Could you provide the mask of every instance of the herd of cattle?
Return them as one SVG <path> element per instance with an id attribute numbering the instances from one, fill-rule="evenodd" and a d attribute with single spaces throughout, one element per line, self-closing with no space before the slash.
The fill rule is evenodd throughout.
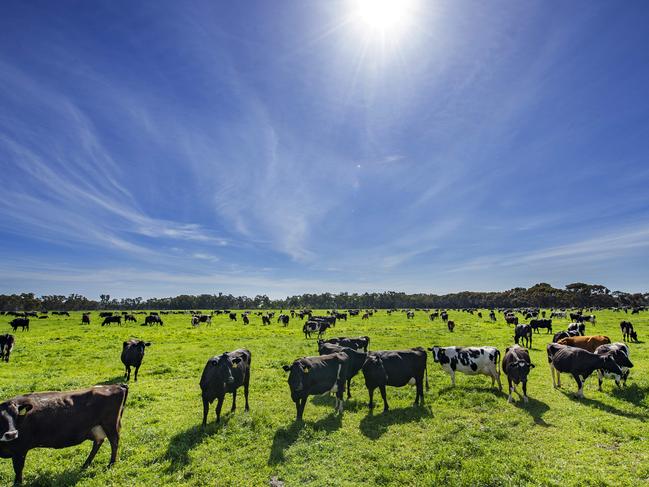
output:
<path id="1" fill-rule="evenodd" d="M 359 310 L 350 310 L 346 313 L 332 311 L 324 316 L 315 316 L 311 310 L 290 311 L 290 316 L 306 320 L 302 328 L 306 339 L 317 333 L 318 355 L 302 357 L 282 367 L 288 374 L 289 393 L 296 407 L 296 419 L 301 421 L 308 396 L 335 393 L 335 412 L 343 413 L 345 390 L 351 398 L 351 380 L 362 372 L 369 397 L 369 409 L 374 407 L 374 391 L 379 388 L 385 411 L 389 410 L 386 387 L 415 386 L 415 406 L 424 404 L 424 383 L 428 391 L 427 353 L 450 377 L 451 385 L 455 387 L 455 373 L 486 375 L 491 378 L 491 386 L 502 390 L 501 369 L 508 381 L 508 403 L 515 392 L 524 402 L 528 402 L 527 387 L 528 375 L 533 367 L 527 347 L 531 349 L 534 332 L 552 333 L 552 318 L 567 316 L 565 311 L 553 311 L 549 320 L 538 310 L 501 310 L 507 323 L 513 325 L 514 341 L 503 353 L 493 346 L 465 347 L 417 347 L 400 350 L 369 351 L 370 336 L 323 338 L 325 332 L 349 316 L 359 316 Z M 105 439 L 111 444 L 110 466 L 116 461 L 120 435 L 121 419 L 128 394 L 128 386 L 122 384 L 96 386 L 82 391 L 33 393 L 12 398 L 0 405 L 0 458 L 12 458 L 16 482 L 20 484 L 27 452 L 36 447 L 64 448 L 89 440 L 94 443 L 83 467 L 89 466 Z M 596 317 L 579 312 L 570 314 L 572 321 L 567 330 L 556 333 L 546 349 L 554 387 L 561 387 L 560 373 L 571 374 L 578 386 L 577 396 L 582 397 L 584 381 L 597 370 L 600 390 L 604 378 L 613 378 L 618 387 L 626 383 L 632 363 L 628 344 L 622 342 L 612 343 L 609 337 L 600 335 L 585 336 L 586 323 L 596 324 Z M 199 383 L 203 402 L 203 427 L 207 422 L 210 405 L 217 400 L 215 421 L 219 422 L 225 394 L 232 394 L 232 412 L 236 409 L 237 390 L 243 386 L 246 412 L 249 408 L 251 352 L 245 348 L 212 357 L 206 363 Z M 125 368 L 124 380 L 129 381 L 133 367 L 135 382 L 149 342 L 133 339 L 123 342 L 121 360 Z M 102 326 L 137 321 L 133 313 L 101 312 Z M 206 314 L 191 311 L 191 325 L 211 324 L 213 314 L 226 314 L 232 322 L 237 320 L 237 313 L 222 310 Z M 12 334 L 0 335 L 0 361 L 8 362 L 16 341 Z M 638 338 L 631 322 L 624 320 L 619 324 L 623 340 L 638 342 Z M 29 315 L 23 314 L 10 321 L 13 330 L 29 331 Z M 431 321 L 441 317 L 451 333 L 455 328 L 455 321 L 449 320 L 448 311 L 442 310 L 428 314 Z M 164 325 L 159 313 L 152 312 L 145 317 L 143 325 Z M 266 326 L 274 316 L 273 312 L 258 313 Z M 288 326 L 289 314 L 280 313 L 277 322 Z M 366 310 L 360 317 L 368 320 L 378 310 Z M 244 324 L 250 323 L 250 312 L 240 314 Z M 90 313 L 83 313 L 81 323 L 90 324 Z M 519 323 L 516 313 L 522 314 L 530 323 Z M 414 317 L 414 310 L 402 310 L 410 320 Z M 495 321 L 495 311 L 491 309 L 488 320 Z M 462 310 L 475 313 L 482 319 L 482 311 Z M 65 424 L 66 428 L 55 428 L 55 424 Z M 516 390 L 519 383 L 522 387 L 522 395 Z"/>

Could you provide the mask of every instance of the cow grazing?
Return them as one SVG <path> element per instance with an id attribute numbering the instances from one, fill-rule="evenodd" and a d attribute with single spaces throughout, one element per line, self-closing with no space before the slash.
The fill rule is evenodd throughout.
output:
<path id="1" fill-rule="evenodd" d="M 147 317 L 146 315 L 143 325 L 150 325 L 157 324 L 162 326 L 163 322 L 161 318 L 157 315 L 148 315 Z"/>
<path id="2" fill-rule="evenodd" d="M 564 338 L 558 341 L 557 343 L 564 345 L 570 346 L 583 349 L 588 351 L 594 353 L 597 347 L 606 344 L 610 344 L 611 342 L 609 337 L 600 335 L 594 336 L 579 336 Z"/>
<path id="3" fill-rule="evenodd" d="M 598 387 L 601 392 L 602 389 L 602 383 L 604 378 L 611 378 L 615 380 L 617 386 L 620 387 L 622 382 L 626 386 L 627 379 L 633 364 L 630 360 L 628 347 L 625 343 L 616 342 L 616 343 L 601 345 L 595 350 L 595 354 L 604 356 L 607 355 L 612 357 L 620 368 L 623 374 L 618 375 L 602 370 L 598 370 Z"/>
<path id="4" fill-rule="evenodd" d="M 109 466 L 115 463 L 117 457 L 121 425 L 121 419 L 128 392 L 127 385 L 107 385 L 74 392 L 53 392 L 35 393 L 14 397 L 0 405 L 0 458 L 12 458 L 16 484 L 22 483 L 24 466 L 27 453 L 34 448 L 52 448 L 59 449 L 77 445 L 86 440 L 93 440 L 93 446 L 82 468 L 89 466 L 105 439 L 108 438 L 111 446 L 111 454 Z"/>
<path id="5" fill-rule="evenodd" d="M 343 353 L 348 356 L 349 361 L 348 368 L 347 366 L 345 379 L 346 381 L 347 397 L 348 401 L 351 397 L 351 379 L 356 376 L 363 366 L 367 358 L 367 353 L 359 351 L 356 349 L 335 344 L 319 341 L 318 346 L 318 353 L 321 355 L 327 355 L 337 353 Z"/>
<path id="6" fill-rule="evenodd" d="M 530 325 L 533 331 L 540 333 L 539 329 L 546 329 L 548 334 L 552 332 L 552 319 L 530 319 Z"/>
<path id="7" fill-rule="evenodd" d="M 583 398 L 583 386 L 586 379 L 591 375 L 593 371 L 601 369 L 606 372 L 622 376 L 622 371 L 613 358 L 609 355 L 598 355 L 587 350 L 570 346 L 562 346 L 559 344 L 548 344 L 548 354 L 553 380 L 554 387 L 561 387 L 560 378 L 560 373 L 568 373 L 572 375 L 577 384 L 578 388 L 577 396 Z M 555 384 L 555 370 L 557 374 L 557 379 Z"/>
<path id="8" fill-rule="evenodd" d="M 328 343 L 338 345 L 338 346 L 351 348 L 355 350 L 363 349 L 364 353 L 368 351 L 370 340 L 370 336 L 364 336 L 360 337 L 339 337 L 333 338 L 326 340 L 318 340 L 318 344 L 319 348 L 322 344 Z"/>
<path id="9" fill-rule="evenodd" d="M 522 340 L 523 345 L 528 348 L 532 348 L 532 338 L 533 334 L 532 332 L 532 328 L 530 324 L 520 324 L 515 326 L 514 332 L 515 332 L 514 338 L 516 346 L 520 344 L 518 342 Z"/>
<path id="10" fill-rule="evenodd" d="M 9 322 L 9 323 L 12 328 L 14 332 L 17 331 L 18 327 L 21 327 L 21 330 L 24 331 L 26 330 L 29 331 L 29 318 L 16 318 Z"/>
<path id="11" fill-rule="evenodd" d="M 455 322 L 451 320 L 448 320 L 447 323 L 447 327 L 449 331 L 449 332 L 453 332 L 455 327 Z"/>
<path id="12" fill-rule="evenodd" d="M 9 362 L 10 355 L 14 347 L 15 343 L 15 339 L 13 335 L 9 334 L 0 335 L 0 361 Z"/>
<path id="13" fill-rule="evenodd" d="M 105 317 L 103 321 L 101 326 L 104 326 L 111 323 L 116 323 L 121 325 L 121 316 L 107 316 L 109 317 Z"/>
<path id="14" fill-rule="evenodd" d="M 455 386 L 455 372 L 461 372 L 471 376 L 477 374 L 486 375 L 492 378 L 492 388 L 497 381 L 499 389 L 502 390 L 499 366 L 500 356 L 500 352 L 497 348 L 488 346 L 480 347 L 441 347 L 435 346 L 429 349 L 433 355 L 434 362 L 439 364 L 451 377 L 452 386 Z"/>
<path id="15" fill-rule="evenodd" d="M 568 325 L 568 332 L 575 332 L 579 335 L 583 336 L 585 333 L 585 324 L 583 323 L 577 322 L 573 322 Z"/>
<path id="16" fill-rule="evenodd" d="M 346 353 L 334 353 L 327 355 L 322 355 L 315 357 L 304 357 L 296 360 L 290 365 L 284 365 L 283 369 L 289 373 L 288 382 L 291 393 L 291 397 L 295 404 L 297 413 L 296 420 L 301 421 L 308 396 L 325 394 L 331 392 L 336 393 L 335 406 L 335 412 L 342 413 L 344 404 L 343 395 L 350 361 Z"/>
<path id="17" fill-rule="evenodd" d="M 140 368 L 145 352 L 145 347 L 149 347 L 152 343 L 134 339 L 123 342 L 123 347 L 121 355 L 121 360 L 125 367 L 125 380 L 130 381 L 131 367 L 135 367 L 134 381 L 137 381 L 139 368 Z"/>
<path id="18" fill-rule="evenodd" d="M 225 352 L 221 355 L 210 358 L 205 365 L 200 382 L 203 405 L 203 419 L 202 426 L 206 425 L 210 405 L 217 398 L 216 417 L 217 424 L 220 420 L 221 410 L 226 393 L 231 393 L 233 397 L 231 412 L 236 411 L 236 400 L 237 388 L 244 386 L 245 411 L 249 411 L 249 390 L 251 359 L 251 352 L 245 349 L 240 349 L 230 352 Z"/>
<path id="19" fill-rule="evenodd" d="M 513 315 L 506 315 L 505 318 L 506 323 L 509 324 L 518 325 L 518 317 L 517 317 Z"/>
<path id="20" fill-rule="evenodd" d="M 512 395 L 515 391 L 521 397 L 526 404 L 528 402 L 527 391 L 527 378 L 531 368 L 535 367 L 531 362 L 528 350 L 516 344 L 506 349 L 502 362 L 502 369 L 508 380 L 508 392 L 509 390 L 508 402 L 512 402 Z M 523 393 L 522 397 L 516 390 L 516 386 L 520 383 L 522 384 Z"/>
<path id="21" fill-rule="evenodd" d="M 622 332 L 624 341 L 633 341 L 638 342 L 638 338 L 636 333 L 631 322 L 627 321 L 622 321 L 620 324 L 620 328 Z"/>
<path id="22" fill-rule="evenodd" d="M 136 323 L 137 321 L 136 317 L 132 314 L 125 314 L 124 317 L 124 322 L 132 322 Z"/>
<path id="23" fill-rule="evenodd" d="M 423 392 L 424 376 L 426 377 L 426 387 L 428 391 L 427 366 L 427 354 L 424 348 L 417 347 L 412 349 L 393 351 L 375 351 L 369 353 L 362 369 L 369 395 L 369 408 L 374 409 L 373 396 L 375 389 L 379 388 L 384 403 L 384 412 L 389 410 L 386 394 L 386 386 L 400 387 L 413 383 L 416 387 L 416 395 L 414 404 L 424 405 L 424 396 Z"/>

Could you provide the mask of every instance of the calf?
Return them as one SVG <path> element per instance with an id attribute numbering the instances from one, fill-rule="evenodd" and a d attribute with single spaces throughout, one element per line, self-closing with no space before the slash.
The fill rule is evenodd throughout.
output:
<path id="1" fill-rule="evenodd" d="M 530 348 L 532 347 L 532 336 L 533 338 L 532 328 L 530 324 L 520 324 L 516 325 L 514 330 L 515 332 L 514 339 L 516 345 L 519 345 L 519 341 L 522 340 L 525 347 Z"/>
<path id="2" fill-rule="evenodd" d="M 341 337 L 333 338 L 326 340 L 319 340 L 318 343 L 319 346 L 324 343 L 328 343 L 350 348 L 357 350 L 363 349 L 364 353 L 368 351 L 370 340 L 370 336 L 364 336 L 360 337 Z"/>
<path id="3" fill-rule="evenodd" d="M 15 343 L 15 339 L 13 335 L 9 334 L 0 335 L 0 361 L 9 362 L 10 355 L 13 349 Z"/>
<path id="4" fill-rule="evenodd" d="M 624 341 L 633 341 L 638 342 L 637 334 L 634 329 L 632 323 L 628 321 L 622 321 L 620 324 L 620 328 L 622 332 Z"/>
<path id="5" fill-rule="evenodd" d="M 478 374 L 490 376 L 492 379 L 492 388 L 497 380 L 499 389 L 502 390 L 499 366 L 500 356 L 500 352 L 497 348 L 488 346 L 482 347 L 440 347 L 436 346 L 428 349 L 432 352 L 435 363 L 439 363 L 443 369 L 449 374 L 451 378 L 452 386 L 455 386 L 455 373 L 460 372 L 470 375 L 474 375 Z"/>
<path id="6" fill-rule="evenodd" d="M 221 355 L 212 357 L 207 361 L 201 377 L 200 383 L 203 405 L 203 419 L 202 426 L 206 425 L 210 405 L 217 398 L 216 417 L 217 424 L 220 420 L 220 416 L 225 394 L 230 392 L 233 397 L 231 412 L 236 411 L 236 400 L 237 388 L 244 386 L 245 411 L 249 411 L 249 390 L 251 359 L 251 352 L 246 349 L 240 349 L 232 352 L 225 352 Z"/>
<path id="7" fill-rule="evenodd" d="M 0 458 L 12 458 L 16 484 L 22 483 L 24 466 L 27 453 L 34 448 L 52 448 L 59 449 L 77 445 L 86 440 L 93 440 L 93 446 L 82 468 L 89 466 L 106 437 L 112 446 L 109 466 L 116 462 L 120 435 L 121 419 L 128 392 L 127 385 L 105 385 L 72 392 L 53 392 L 35 393 L 14 397 L 0 405 Z"/>
<path id="8" fill-rule="evenodd" d="M 450 320 L 448 320 L 447 323 L 447 327 L 450 332 L 453 332 L 455 327 L 455 325 L 454 321 Z"/>
<path id="9" fill-rule="evenodd" d="M 611 378 L 615 380 L 617 386 L 620 387 L 621 381 L 626 387 L 626 382 L 631 368 L 633 367 L 633 363 L 630 361 L 629 354 L 629 349 L 626 344 L 617 342 L 618 343 L 607 344 L 599 346 L 595 351 L 595 354 L 604 356 L 605 355 L 611 356 L 622 371 L 621 375 L 612 374 L 603 370 L 598 370 L 598 387 L 601 392 L 602 389 L 602 383 L 604 378 Z"/>
<path id="10" fill-rule="evenodd" d="M 362 369 L 369 395 L 369 409 L 374 408 L 373 396 L 375 388 L 379 388 L 384 403 L 384 412 L 389 410 L 386 394 L 386 386 L 400 387 L 413 383 L 416 387 L 416 395 L 414 404 L 424 405 L 423 387 L 425 374 L 426 378 L 426 386 L 428 390 L 427 367 L 427 355 L 424 348 L 417 347 L 412 349 L 393 351 L 375 351 L 369 353 Z"/>
<path id="11" fill-rule="evenodd" d="M 107 316 L 109 317 L 105 317 L 103 321 L 101 326 L 104 326 L 111 323 L 116 323 L 121 325 L 121 316 Z"/>
<path id="12" fill-rule="evenodd" d="M 134 381 L 137 381 L 138 373 L 140 367 L 145 353 L 145 347 L 149 347 L 152 343 L 141 341 L 142 340 L 131 339 L 131 340 L 123 342 L 123 347 L 121 355 L 121 360 L 125 367 L 125 380 L 130 381 L 131 367 L 135 367 Z"/>
<path id="13" fill-rule="evenodd" d="M 583 349 L 593 353 L 598 346 L 611 343 L 609 337 L 600 335 L 594 336 L 579 336 L 564 338 L 558 341 L 557 343 L 564 345 L 570 346 Z"/>
<path id="14" fill-rule="evenodd" d="M 549 347 L 557 347 L 557 344 L 548 344 L 548 354 L 554 384 L 554 378 L 555 370 L 557 373 L 557 381 L 554 387 L 561 387 L 559 373 L 570 373 L 573 377 L 577 384 L 578 388 L 577 396 L 583 398 L 583 386 L 586 379 L 596 370 L 602 370 L 617 375 L 622 375 L 622 371 L 613 358 L 609 355 L 599 355 L 592 353 L 585 349 L 568 346 L 564 346 L 560 348 L 555 348 L 550 359 Z"/>
<path id="15" fill-rule="evenodd" d="M 296 360 L 290 365 L 284 365 L 283 369 L 289 373 L 288 382 L 291 393 L 291 397 L 295 404 L 297 413 L 296 421 L 301 421 L 308 396 L 325 394 L 332 391 L 336 394 L 335 405 L 335 412 L 342 413 L 344 402 L 343 396 L 346 379 L 348 375 L 349 359 L 346 353 L 334 353 L 315 357 L 304 357 Z"/>
<path id="16" fill-rule="evenodd" d="M 540 333 L 539 329 L 546 329 L 548 334 L 552 332 L 552 319 L 531 319 L 530 324 L 531 328 L 538 333 Z"/>
<path id="17" fill-rule="evenodd" d="M 17 331 L 18 327 L 21 327 L 22 331 L 26 331 L 25 330 L 29 331 L 29 318 L 15 318 L 9 323 L 12 328 L 14 332 Z"/>
<path id="18" fill-rule="evenodd" d="M 502 362 L 502 371 L 507 375 L 509 391 L 508 402 L 512 402 L 512 395 L 515 391 L 521 398 L 521 396 L 516 390 L 516 386 L 521 382 L 523 391 L 522 399 L 526 403 L 528 402 L 527 391 L 527 378 L 531 368 L 535 367 L 531 362 L 528 350 L 516 344 L 506 349 Z"/>
<path id="19" fill-rule="evenodd" d="M 321 355 L 327 355 L 335 353 L 344 353 L 349 358 L 349 363 L 346 372 L 346 377 L 347 399 L 351 399 L 351 379 L 359 373 L 367 358 L 367 352 L 361 352 L 356 349 L 335 344 L 319 341 L 319 348 L 318 353 Z"/>

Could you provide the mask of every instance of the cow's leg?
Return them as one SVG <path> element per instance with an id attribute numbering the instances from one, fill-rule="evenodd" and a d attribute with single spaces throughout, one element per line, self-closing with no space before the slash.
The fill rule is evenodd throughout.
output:
<path id="1" fill-rule="evenodd" d="M 527 389 L 527 382 L 526 380 L 522 382 L 523 396 L 523 401 L 526 403 L 528 403 Z"/>
<path id="2" fill-rule="evenodd" d="M 449 373 L 451 380 L 452 387 L 455 387 L 455 372 L 454 370 L 450 370 Z"/>
<path id="3" fill-rule="evenodd" d="M 220 418 L 222 407 L 224 400 L 224 396 L 220 396 L 217 400 L 216 414 L 216 418 L 217 424 L 220 420 Z"/>
<path id="4" fill-rule="evenodd" d="M 384 412 L 388 411 L 390 409 L 389 408 L 386 395 L 386 389 L 385 385 L 380 385 L 379 387 L 381 395 L 383 400 L 384 406 Z"/>
<path id="5" fill-rule="evenodd" d="M 236 396 L 237 392 L 236 387 L 233 392 L 233 399 L 232 403 L 231 412 L 234 412 L 236 409 Z"/>
<path id="6" fill-rule="evenodd" d="M 515 391 L 515 387 L 512 383 L 512 381 L 508 376 L 508 388 L 509 392 L 508 399 L 508 403 L 511 403 L 513 399 L 512 396 L 513 392 Z"/>
<path id="7" fill-rule="evenodd" d="M 373 409 L 374 407 L 373 399 L 374 391 L 375 388 L 371 387 L 373 388 L 368 387 L 369 399 L 369 403 L 368 405 L 369 409 Z"/>
<path id="8" fill-rule="evenodd" d="M 349 400 L 351 397 L 351 379 L 347 379 L 347 385 L 346 383 L 347 391 L 347 399 Z"/>
<path id="9" fill-rule="evenodd" d="M 583 389 L 584 383 L 581 377 L 582 376 L 576 375 L 578 374 L 573 374 L 573 377 L 577 383 L 578 386 L 577 397 L 584 398 Z"/>
<path id="10" fill-rule="evenodd" d="M 598 390 L 601 391 L 602 391 L 603 375 L 602 371 L 600 370 L 598 370 Z M 618 382 L 616 378 L 616 383 Z"/>
<path id="11" fill-rule="evenodd" d="M 416 384 L 416 393 L 417 395 L 415 399 L 415 405 L 419 403 L 419 404 L 423 406 L 424 404 L 423 380 L 423 379 L 422 375 L 417 379 Z"/>
<path id="12" fill-rule="evenodd" d="M 248 400 L 249 392 L 249 375 L 248 375 L 246 380 L 244 383 L 244 389 L 245 407 L 245 411 L 249 411 L 249 404 Z"/>
<path id="13" fill-rule="evenodd" d="M 126 381 L 130 381 L 130 370 L 131 372 L 130 366 L 125 366 L 125 377 Z"/>
<path id="14" fill-rule="evenodd" d="M 202 426 L 205 427 L 207 422 L 207 418 L 209 410 L 209 403 L 207 399 L 203 398 L 203 419 Z"/>
<path id="15" fill-rule="evenodd" d="M 96 440 L 93 441 L 93 446 L 87 458 L 82 467 L 82 469 L 85 469 L 89 467 L 93 460 L 104 441 L 103 437 L 102 439 Z"/>
<path id="16" fill-rule="evenodd" d="M 21 484 L 23 480 L 23 471 L 27 452 L 24 453 L 18 454 L 12 457 L 12 461 L 15 475 L 15 484 Z"/>
<path id="17" fill-rule="evenodd" d="M 302 421 L 304 409 L 305 407 L 307 398 L 305 397 L 306 398 L 301 398 L 296 402 L 297 412 L 297 421 Z"/>
<path id="18" fill-rule="evenodd" d="M 551 372 L 552 380 L 554 389 L 555 388 L 557 388 L 555 377 L 555 370 L 551 362 L 549 365 Z"/>
<path id="19" fill-rule="evenodd" d="M 138 374 L 138 372 L 140 367 L 139 365 L 135 367 L 134 381 L 137 382 Z"/>
<path id="20" fill-rule="evenodd" d="M 502 385 L 500 377 L 500 372 L 494 368 L 494 371 L 495 379 L 497 382 L 499 391 L 502 391 Z M 493 383 L 492 386 L 493 388 Z"/>

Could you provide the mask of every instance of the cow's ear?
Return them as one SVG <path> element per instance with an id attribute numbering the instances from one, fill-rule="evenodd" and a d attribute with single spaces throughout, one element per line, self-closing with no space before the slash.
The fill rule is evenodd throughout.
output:
<path id="1" fill-rule="evenodd" d="M 123 344 L 123 348 L 125 348 L 127 346 L 128 342 L 124 341 Z"/>
<path id="2" fill-rule="evenodd" d="M 20 416 L 24 416 L 34 407 L 30 404 L 24 404 L 19 406 L 18 407 L 18 415 Z"/>
<path id="3" fill-rule="evenodd" d="M 288 372 L 289 370 L 290 372 L 291 367 L 288 365 L 283 365 L 282 367 L 284 371 Z"/>
<path id="4" fill-rule="evenodd" d="M 308 374 L 310 371 L 311 367 L 309 366 L 304 366 L 303 369 L 305 374 Z"/>
<path id="5" fill-rule="evenodd" d="M 145 345 L 147 347 L 149 347 L 151 344 L 151 342 L 146 342 Z"/>
<path id="6" fill-rule="evenodd" d="M 529 364 L 530 368 L 535 368 L 535 365 L 531 363 Z"/>

